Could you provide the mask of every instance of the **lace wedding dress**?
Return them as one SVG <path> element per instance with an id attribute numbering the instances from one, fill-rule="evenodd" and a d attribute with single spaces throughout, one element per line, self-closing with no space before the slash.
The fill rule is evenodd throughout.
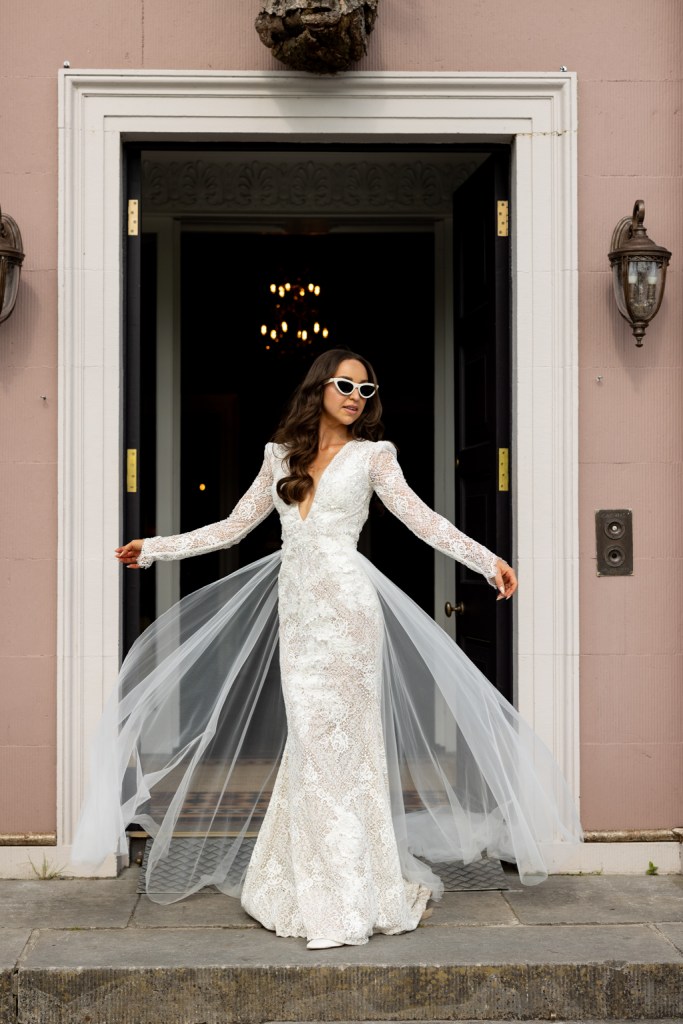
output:
<path id="1" fill-rule="evenodd" d="M 145 539 L 139 562 L 145 568 L 157 560 L 179 559 L 235 544 L 276 508 L 282 522 L 281 551 L 185 598 L 140 636 L 122 667 L 119 690 L 110 699 L 96 740 L 89 791 L 74 844 L 74 862 L 96 863 L 115 847 L 124 850 L 126 824 L 135 819 L 155 836 L 147 870 L 147 893 L 166 903 L 211 884 L 241 899 L 246 912 L 280 936 L 328 937 L 349 944 L 364 944 L 373 932 L 396 933 L 415 928 L 430 897 L 439 898 L 444 886 L 422 858 L 476 860 L 484 852 L 516 862 L 522 880 L 530 884 L 546 878 L 545 846 L 580 842 L 581 830 L 567 786 L 547 749 L 448 636 L 355 549 L 373 493 L 421 539 L 494 582 L 497 557 L 426 506 L 406 484 L 391 443 L 350 440 L 322 474 L 307 517 L 278 497 L 275 484 L 286 473 L 285 450 L 269 443 L 259 475 L 227 520 L 178 536 Z M 203 796 L 191 832 L 213 838 L 211 863 L 205 840 L 171 893 L 154 883 L 159 866 L 174 855 L 181 821 L 189 819 L 199 793 Z M 246 869 L 238 854 L 268 793 L 267 808 Z M 263 755 L 245 760 L 245 750 Z"/>

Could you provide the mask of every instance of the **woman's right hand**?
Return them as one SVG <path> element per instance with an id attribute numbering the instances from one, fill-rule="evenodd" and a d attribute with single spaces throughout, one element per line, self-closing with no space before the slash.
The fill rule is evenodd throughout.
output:
<path id="1" fill-rule="evenodd" d="M 115 556 L 126 568 L 137 569 L 141 568 L 137 563 L 138 556 L 140 555 L 143 543 L 143 539 L 135 539 L 120 547 L 115 550 Z"/>

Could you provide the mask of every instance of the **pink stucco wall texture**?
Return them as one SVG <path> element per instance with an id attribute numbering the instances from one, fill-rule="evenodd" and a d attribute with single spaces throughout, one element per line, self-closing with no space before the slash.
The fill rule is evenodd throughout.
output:
<path id="1" fill-rule="evenodd" d="M 466 5 L 447 0 L 383 0 L 363 69 L 402 71 L 558 71 L 562 65 L 577 73 L 579 93 L 580 485 L 581 750 L 583 823 L 589 829 L 664 828 L 683 824 L 683 515 L 683 333 L 681 315 L 683 268 L 683 6 L 679 0 L 518 0 L 471 0 Z M 20 224 L 27 254 L 16 313 L 0 327 L 0 775 L 0 834 L 55 830 L 55 725 L 57 406 L 57 72 L 65 60 L 81 68 L 275 70 L 279 67 L 253 31 L 259 0 L 237 4 L 210 0 L 61 0 L 2 7 L 3 60 L 0 78 L 0 203 Z M 650 236 L 673 251 L 663 308 L 638 349 L 613 304 L 607 255 L 612 229 L 642 197 Z M 616 579 L 596 577 L 593 511 L 613 506 L 633 509 L 635 540 L 634 576 Z"/>

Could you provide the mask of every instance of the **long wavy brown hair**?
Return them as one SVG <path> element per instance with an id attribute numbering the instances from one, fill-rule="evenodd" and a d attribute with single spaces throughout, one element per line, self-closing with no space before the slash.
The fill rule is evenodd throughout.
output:
<path id="1" fill-rule="evenodd" d="M 345 349 L 338 348 L 326 351 L 315 359 L 303 380 L 294 393 L 272 440 L 288 448 L 288 462 L 289 474 L 279 481 L 277 487 L 278 494 L 286 504 L 300 503 L 315 484 L 308 470 L 318 451 L 320 419 L 323 407 L 323 394 L 325 381 L 335 375 L 338 367 L 342 361 L 354 358 L 365 366 L 368 381 L 377 385 L 378 381 L 372 365 L 361 355 Z M 361 416 L 349 427 L 351 438 L 361 438 L 374 441 L 383 438 L 384 429 L 381 419 L 382 408 L 378 391 L 367 402 Z"/>

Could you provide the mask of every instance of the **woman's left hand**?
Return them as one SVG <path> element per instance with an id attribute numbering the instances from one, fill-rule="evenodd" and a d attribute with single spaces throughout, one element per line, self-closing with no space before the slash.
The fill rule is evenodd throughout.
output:
<path id="1" fill-rule="evenodd" d="M 497 572 L 495 578 L 495 585 L 500 592 L 496 600 L 509 599 L 517 588 L 518 584 L 516 575 L 514 569 L 501 559 L 498 559 L 497 566 Z"/>

